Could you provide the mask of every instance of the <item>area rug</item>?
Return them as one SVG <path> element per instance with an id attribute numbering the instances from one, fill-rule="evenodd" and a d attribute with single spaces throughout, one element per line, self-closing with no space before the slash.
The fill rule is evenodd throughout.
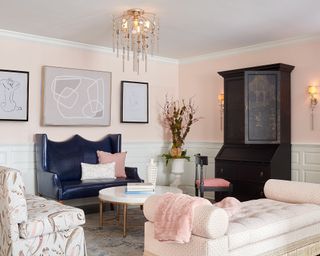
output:
<path id="1" fill-rule="evenodd" d="M 99 213 L 86 214 L 86 223 L 84 227 L 87 246 L 88 256 L 143 256 L 144 236 L 144 226 L 145 219 L 140 208 L 134 208 L 132 209 L 128 209 L 128 223 L 127 236 L 123 239 L 123 227 L 118 224 L 114 218 L 114 211 L 109 211 L 104 214 L 104 225 L 102 229 L 99 228 Z"/>

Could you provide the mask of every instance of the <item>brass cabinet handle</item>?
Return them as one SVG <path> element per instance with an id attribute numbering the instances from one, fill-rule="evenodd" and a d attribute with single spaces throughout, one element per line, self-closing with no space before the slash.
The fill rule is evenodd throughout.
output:
<path id="1" fill-rule="evenodd" d="M 260 177 L 263 177 L 264 176 L 264 172 L 262 171 L 260 171 Z"/>
<path id="2" fill-rule="evenodd" d="M 220 173 L 223 173 L 224 171 L 222 167 L 220 170 Z"/>

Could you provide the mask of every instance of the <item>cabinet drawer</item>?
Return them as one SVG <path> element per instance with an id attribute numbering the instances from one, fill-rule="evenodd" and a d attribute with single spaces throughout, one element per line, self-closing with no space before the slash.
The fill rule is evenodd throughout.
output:
<path id="1" fill-rule="evenodd" d="M 217 163 L 215 170 L 215 177 L 220 178 L 230 179 L 234 179 L 236 177 L 236 173 L 235 168 L 229 165 L 218 165 Z"/>
<path id="2" fill-rule="evenodd" d="M 250 165 L 241 163 L 235 164 L 224 164 L 218 163 L 220 164 L 216 164 L 216 166 L 215 177 L 220 178 L 230 179 L 244 181 L 259 182 L 263 182 L 267 181 L 270 177 L 270 167 L 266 165 Z"/>
<path id="3" fill-rule="evenodd" d="M 249 181 L 256 182 L 263 182 L 267 181 L 270 177 L 270 168 L 269 166 L 265 166 L 257 165 L 258 166 L 250 165 L 240 165 L 239 168 L 237 178 L 237 180 Z"/>

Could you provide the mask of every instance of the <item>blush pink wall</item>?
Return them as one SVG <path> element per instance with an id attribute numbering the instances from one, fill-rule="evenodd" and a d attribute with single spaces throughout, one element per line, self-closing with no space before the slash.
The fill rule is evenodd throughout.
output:
<path id="1" fill-rule="evenodd" d="M 216 73 L 219 71 L 258 65 L 282 62 L 296 66 L 292 74 L 292 143 L 320 143 L 320 104 L 315 112 L 315 130 L 310 130 L 310 111 L 306 88 L 309 83 L 320 85 L 320 39 L 312 40 L 235 54 L 218 58 L 179 64 L 157 61 L 150 61 L 147 73 L 136 74 L 131 71 L 131 63 L 127 65 L 127 70 L 123 74 L 121 60 L 116 58 L 114 54 L 78 48 L 7 37 L 0 37 L 0 69 L 26 70 L 30 72 L 29 122 L 20 122 L 0 121 L 0 140 L 2 144 L 13 144 L 32 143 L 34 133 L 48 133 L 51 138 L 58 140 L 63 140 L 76 133 L 90 139 L 100 138 L 106 134 L 118 132 L 123 134 L 123 141 L 163 141 L 163 129 L 159 122 L 160 105 L 164 102 L 165 95 L 176 97 L 185 98 L 194 96 L 196 103 L 199 107 L 199 114 L 203 119 L 196 123 L 188 136 L 187 141 L 201 141 L 222 142 L 224 133 L 220 130 L 220 116 L 217 97 L 223 88 L 223 79 Z M 44 65 L 97 70 L 103 70 L 112 72 L 112 107 L 111 126 L 107 127 L 44 127 L 40 125 L 41 101 L 41 70 Z M 145 81 L 149 82 L 150 115 L 149 124 L 120 124 L 120 80 Z"/>
<path id="2" fill-rule="evenodd" d="M 12 144 L 33 143 L 33 134 L 38 133 L 48 133 L 51 139 L 61 140 L 65 139 L 76 133 L 80 134 L 89 139 L 95 139 L 100 138 L 109 133 L 123 133 L 123 141 L 159 141 L 163 140 L 163 130 L 158 120 L 158 114 L 160 109 L 159 105 L 163 103 L 166 94 L 178 97 L 178 64 L 159 61 L 150 60 L 147 73 L 142 72 L 138 75 L 132 72 L 132 68 L 131 63 L 126 65 L 127 70 L 123 74 L 121 58 L 116 58 L 115 54 L 57 45 L 26 40 L 17 39 L 6 37 L 0 37 L 0 69 L 22 70 L 30 72 L 29 88 L 30 92 L 29 97 L 29 122 L 0 121 L 0 140 L 2 144 Z M 112 89 L 111 126 L 107 127 L 40 127 L 42 67 L 45 65 L 74 68 L 79 68 L 106 71 L 112 72 Z M 120 123 L 120 80 L 143 81 L 149 82 L 149 97 L 150 101 L 149 106 L 149 124 L 124 124 Z"/>
<path id="3" fill-rule="evenodd" d="M 312 40 L 296 42 L 291 44 L 240 53 L 208 60 L 196 61 L 179 65 L 179 91 L 180 98 L 186 98 L 194 96 L 196 103 L 199 107 L 199 113 L 203 118 L 199 123 L 195 124 L 188 138 L 191 141 L 223 141 L 223 133 L 220 129 L 219 110 L 217 96 L 223 89 L 223 79 L 216 73 L 220 71 L 252 66 L 276 63 L 285 63 L 295 66 L 291 78 L 291 100 L 292 104 L 291 108 L 292 118 L 291 123 L 292 139 L 292 143 L 309 143 L 320 144 L 320 104 L 315 111 L 315 127 L 313 131 L 311 129 L 310 120 L 310 110 L 307 92 L 307 86 L 311 83 L 320 86 L 320 39 L 312 39 Z"/>

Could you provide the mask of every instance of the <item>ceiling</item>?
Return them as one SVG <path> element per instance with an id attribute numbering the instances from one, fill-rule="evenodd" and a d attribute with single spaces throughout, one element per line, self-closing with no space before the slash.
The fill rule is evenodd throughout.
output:
<path id="1" fill-rule="evenodd" d="M 159 52 L 155 55 L 178 59 L 185 58 L 273 41 L 291 38 L 320 34 L 320 17 L 319 13 L 320 5 L 320 0 L 187 0 L 44 0 L 0 0 L 1 13 L 0 18 L 0 29 L 9 30 L 90 44 L 108 47 L 112 47 L 112 14 L 117 15 L 130 8 L 141 8 L 146 11 L 156 13 L 160 19 L 160 43 Z"/>

